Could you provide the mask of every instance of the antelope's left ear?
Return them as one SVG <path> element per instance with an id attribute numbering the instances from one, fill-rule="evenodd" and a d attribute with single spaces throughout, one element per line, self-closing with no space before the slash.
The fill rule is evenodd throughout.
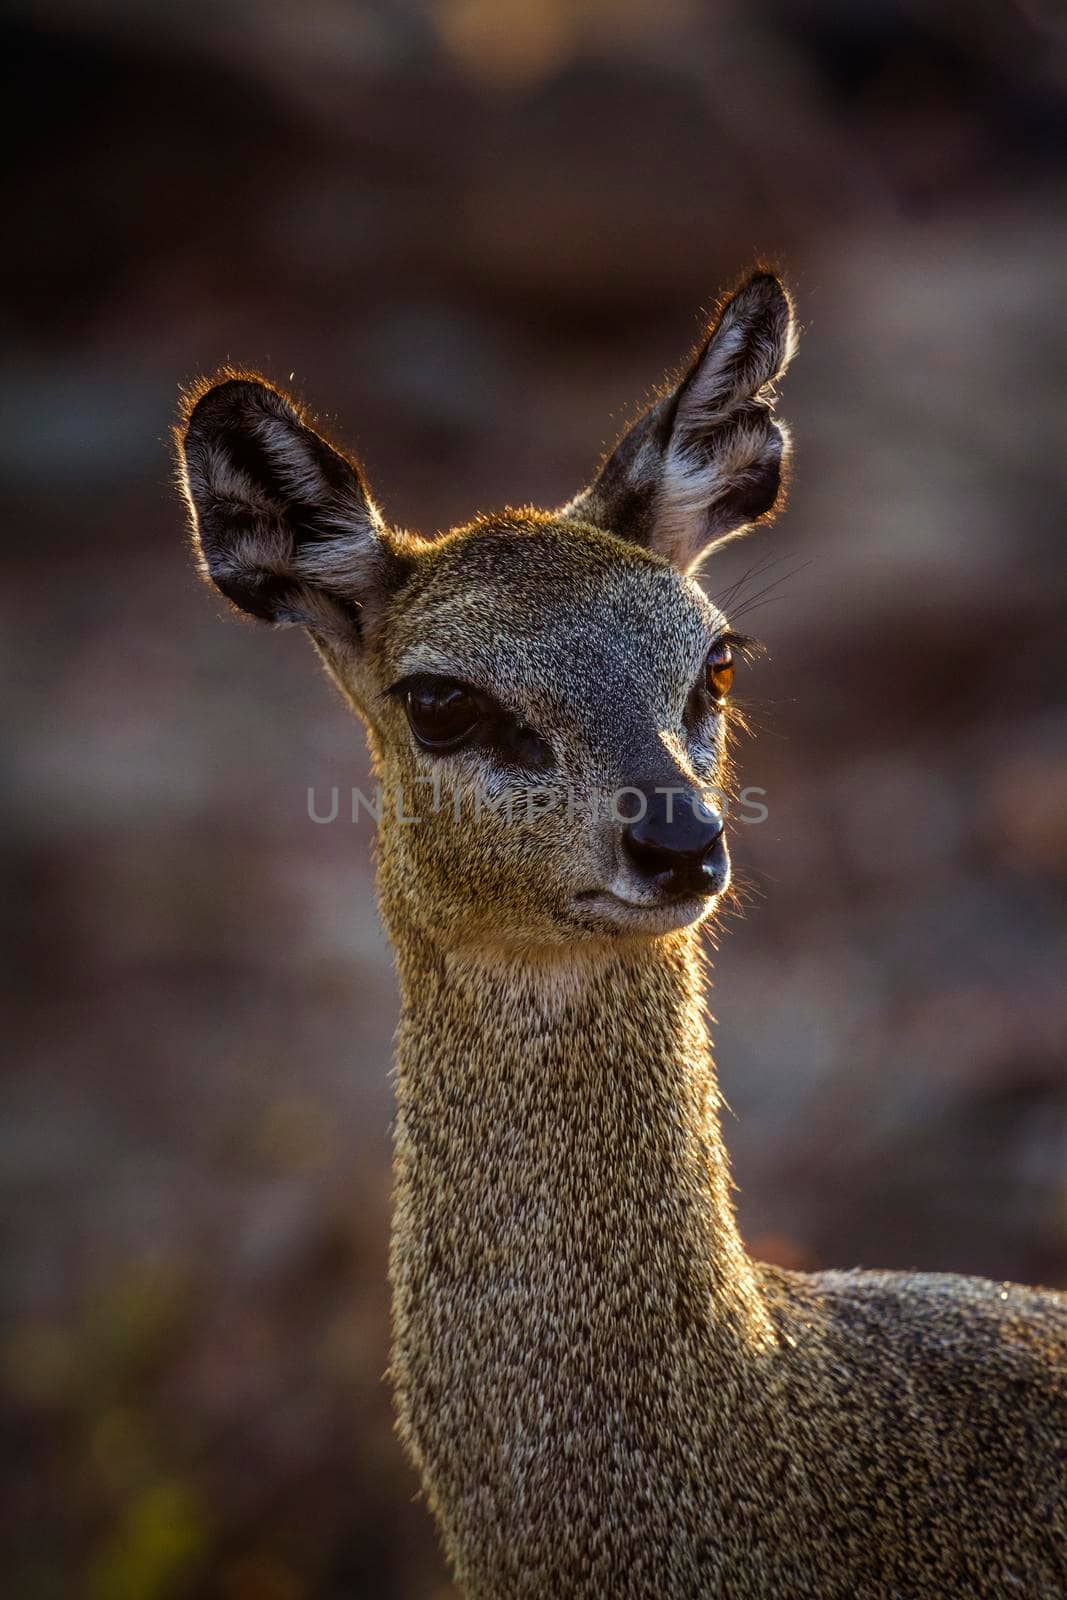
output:
<path id="1" fill-rule="evenodd" d="M 714 547 L 742 534 L 753 524 L 772 515 L 779 504 L 789 447 L 788 432 L 773 414 L 773 386 L 793 356 L 796 338 L 791 301 L 775 275 L 756 273 L 723 303 L 680 383 L 662 397 L 633 424 L 603 464 L 592 484 L 566 506 L 560 514 L 589 522 L 661 554 L 683 570 L 690 570 Z"/>

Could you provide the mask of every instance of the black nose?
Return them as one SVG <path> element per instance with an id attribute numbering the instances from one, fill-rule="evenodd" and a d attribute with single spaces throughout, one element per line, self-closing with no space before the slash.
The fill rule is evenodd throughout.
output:
<path id="1" fill-rule="evenodd" d="M 693 792 L 676 791 L 646 793 L 644 810 L 623 828 L 622 839 L 625 855 L 646 880 L 668 893 L 712 895 L 722 887 L 727 863 L 722 817 Z"/>

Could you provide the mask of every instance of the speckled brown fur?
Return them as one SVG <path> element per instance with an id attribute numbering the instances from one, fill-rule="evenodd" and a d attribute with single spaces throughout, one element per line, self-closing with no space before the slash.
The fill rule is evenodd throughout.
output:
<path id="1" fill-rule="evenodd" d="M 405 1010 L 398 1046 L 397 1205 L 392 1259 L 397 1325 L 394 1371 L 404 1431 L 466 1592 L 477 1596 L 562 1595 L 785 1597 L 1058 1596 L 1065 1592 L 1062 1368 L 1067 1357 L 1067 1315 L 1055 1297 L 971 1279 L 870 1273 L 790 1274 L 751 1263 L 736 1233 L 704 1029 L 696 937 L 689 933 L 580 964 L 565 988 L 519 961 L 446 961 L 398 941 Z"/>
<path id="2" fill-rule="evenodd" d="M 620 855 L 618 821 L 555 809 L 514 824 L 476 796 L 532 792 L 542 780 L 477 746 L 434 757 L 411 737 L 397 684 L 418 673 L 457 678 L 487 693 L 544 739 L 555 779 L 579 791 L 667 785 L 693 792 L 723 781 L 727 721 L 718 705 L 692 711 L 708 649 L 727 623 L 687 574 L 709 548 L 775 509 L 789 439 L 772 411 L 773 385 L 793 350 L 792 308 L 776 279 L 759 273 L 726 301 L 681 381 L 637 422 L 588 488 L 559 513 L 511 511 L 428 541 L 386 527 L 358 471 L 283 394 L 253 376 L 229 373 L 191 393 L 178 435 L 203 568 L 236 604 L 260 617 L 306 626 L 328 670 L 365 722 L 388 801 L 379 834 L 380 902 L 396 951 L 402 1003 L 396 1062 L 393 1378 L 401 1428 L 463 1593 L 481 1600 L 615 1596 L 628 1600 L 940 1600 L 946 1596 L 1046 1600 L 1067 1595 L 1065 1480 L 1067 1301 L 1052 1293 L 949 1276 L 831 1272 L 802 1277 L 752 1262 L 735 1226 L 704 1014 L 700 919 L 710 902 L 680 911 L 654 903 Z M 444 771 L 458 798 L 435 809 L 433 783 Z"/>

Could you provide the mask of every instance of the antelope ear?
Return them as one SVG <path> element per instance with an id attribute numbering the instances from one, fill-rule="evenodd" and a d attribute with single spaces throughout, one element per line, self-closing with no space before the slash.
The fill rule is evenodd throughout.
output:
<path id="1" fill-rule="evenodd" d="M 794 352 L 796 336 L 791 301 L 777 276 L 757 272 L 724 301 L 681 381 L 647 410 L 624 435 L 592 481 L 560 514 L 587 521 L 667 557 L 684 571 L 692 568 L 714 547 L 744 533 L 753 524 L 772 515 L 779 504 L 789 445 L 787 429 L 773 416 L 771 385 L 782 375 Z"/>
<path id="2" fill-rule="evenodd" d="M 393 547 L 356 463 L 337 450 L 312 428 L 300 407 L 260 377 L 241 375 L 200 386 L 186 401 L 184 418 L 177 430 L 183 490 L 189 506 L 202 569 L 234 606 L 277 625 L 301 624 L 324 636 L 358 637 L 378 604 L 403 575 L 400 557 Z"/>

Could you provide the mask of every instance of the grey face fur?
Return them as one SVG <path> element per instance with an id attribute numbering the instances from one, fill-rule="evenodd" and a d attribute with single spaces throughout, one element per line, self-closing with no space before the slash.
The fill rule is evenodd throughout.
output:
<path id="1" fill-rule="evenodd" d="M 720 707 L 693 699 L 710 649 L 727 625 L 688 574 L 710 549 L 777 508 L 787 439 L 771 410 L 770 388 L 793 352 L 791 305 L 776 278 L 758 273 L 725 302 L 684 375 L 625 435 L 589 487 L 557 513 L 505 513 L 429 541 L 387 527 L 356 465 L 324 440 L 294 403 L 258 378 L 228 374 L 191 395 L 180 437 L 186 486 L 204 570 L 233 603 L 268 621 L 306 626 L 330 672 L 368 727 L 388 809 L 379 844 L 383 898 L 400 900 L 432 939 L 449 944 L 549 945 L 592 938 L 659 935 L 703 915 L 711 902 L 698 894 L 666 903 L 633 869 L 620 845 L 623 790 L 693 792 L 715 788 L 722 778 L 725 721 Z M 431 755 L 413 738 L 397 683 L 428 676 L 458 681 L 484 693 L 538 738 L 543 755 L 536 772 L 483 746 Z"/>

